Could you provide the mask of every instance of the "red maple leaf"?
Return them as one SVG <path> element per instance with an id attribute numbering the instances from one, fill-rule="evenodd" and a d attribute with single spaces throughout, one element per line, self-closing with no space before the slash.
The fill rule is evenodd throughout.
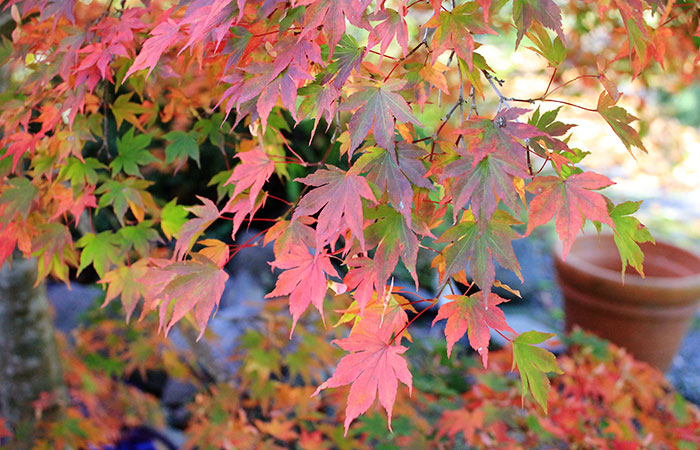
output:
<path id="1" fill-rule="evenodd" d="M 457 410 L 447 410 L 443 412 L 438 424 L 437 439 L 447 434 L 454 441 L 455 436 L 461 431 L 465 441 L 470 443 L 477 429 L 483 427 L 485 417 L 485 413 L 484 409 L 475 409 L 471 411 L 462 408 Z"/>
<path id="2" fill-rule="evenodd" d="M 7 150 L 0 158 L 0 160 L 10 156 L 12 156 L 12 173 L 14 173 L 20 160 L 28 151 L 33 154 L 35 147 L 43 137 L 43 133 L 33 134 L 21 131 L 8 135 L 6 142 L 7 146 Z"/>
<path id="3" fill-rule="evenodd" d="M 301 216 L 312 215 L 320 210 L 316 231 L 316 239 L 318 248 L 334 241 L 348 228 L 359 241 L 364 250 L 365 244 L 363 230 L 362 197 L 376 205 L 377 201 L 365 178 L 361 176 L 331 166 L 330 170 L 321 169 L 308 176 L 295 180 L 316 187 L 304 196 L 295 210 L 293 216 L 293 221 Z"/>
<path id="4" fill-rule="evenodd" d="M 424 177 L 426 170 L 419 158 L 425 155 L 425 151 L 415 145 L 403 143 L 397 146 L 397 157 L 391 152 L 375 147 L 369 149 L 353 164 L 353 171 L 360 173 L 367 172 L 367 179 L 375 184 L 382 192 L 386 192 L 393 207 L 402 213 L 409 225 L 411 225 L 411 209 L 413 202 L 413 193 L 412 184 L 429 189 L 433 185 Z"/>
<path id="5" fill-rule="evenodd" d="M 510 161 L 502 159 L 495 155 L 488 155 L 474 166 L 472 156 L 466 156 L 453 162 L 446 166 L 442 174 L 442 180 L 453 179 L 449 191 L 452 197 L 453 214 L 455 221 L 462 208 L 469 204 L 479 225 L 483 228 L 488 222 L 496 211 L 501 200 L 514 211 L 519 211 L 518 196 L 513 183 L 515 177 L 524 178 L 529 178 L 526 162 L 521 166 Z"/>
<path id="6" fill-rule="evenodd" d="M 220 217 L 220 212 L 214 203 L 206 197 L 197 197 L 204 204 L 185 208 L 195 214 L 198 218 L 191 219 L 182 226 L 177 236 L 177 242 L 175 248 L 175 255 L 177 260 L 183 260 L 186 254 L 192 247 L 196 238 L 211 224 Z"/>
<path id="7" fill-rule="evenodd" d="M 418 126 L 423 126 L 413 114 L 407 102 L 396 92 L 405 86 L 406 80 L 392 80 L 377 86 L 369 86 L 353 94 L 341 106 L 341 110 L 356 110 L 348 124 L 351 142 L 348 156 L 352 159 L 352 152 L 358 148 L 372 128 L 375 140 L 379 146 L 393 152 L 395 147 L 394 140 L 394 119 L 402 123 L 411 122 Z"/>
<path id="8" fill-rule="evenodd" d="M 380 292 L 385 288 L 378 279 L 374 259 L 363 257 L 355 257 L 346 262 L 350 268 L 343 281 L 347 286 L 349 290 L 356 289 L 353 295 L 360 309 L 360 313 L 362 314 L 366 305 L 370 302 L 372 295 L 376 292 Z"/>
<path id="9" fill-rule="evenodd" d="M 224 290 L 229 275 L 209 259 L 201 254 L 194 253 L 191 260 L 169 264 L 160 268 L 154 268 L 155 272 L 148 270 L 145 276 L 136 280 L 144 285 L 149 292 L 144 295 L 147 304 L 152 308 L 155 304 L 159 305 L 160 329 L 164 327 L 166 335 L 174 324 L 180 320 L 189 312 L 193 310 L 195 319 L 200 330 L 199 339 L 203 335 L 208 321 L 214 308 L 218 305 Z"/>
<path id="10" fill-rule="evenodd" d="M 527 30 L 532 23 L 533 17 L 543 26 L 556 32 L 561 41 L 566 42 L 562 28 L 561 17 L 561 10 L 553 0 L 515 0 L 513 6 L 513 18 L 517 29 L 516 48 Z"/>
<path id="11" fill-rule="evenodd" d="M 492 119 L 480 117 L 476 117 L 469 120 L 461 131 L 465 135 L 465 139 L 469 136 L 475 136 L 469 142 L 469 150 L 474 157 L 475 165 L 489 154 L 496 153 L 500 158 L 508 160 L 519 166 L 526 166 L 527 149 L 518 141 L 541 136 L 548 136 L 548 134 L 529 124 L 515 121 L 517 118 L 530 110 L 519 108 L 509 108 L 501 111 Z"/>
<path id="12" fill-rule="evenodd" d="M 529 235 L 534 228 L 550 221 L 556 213 L 556 230 L 563 244 L 563 259 L 567 255 L 578 233 L 583 226 L 585 219 L 602 222 L 614 229 L 614 224 L 609 215 L 606 201 L 604 196 L 592 191 L 615 184 L 605 176 L 591 172 L 584 172 L 572 175 L 564 180 L 555 176 L 539 177 L 526 187 L 529 192 L 537 194 L 530 203 L 530 216 L 525 236 Z"/>
<path id="13" fill-rule="evenodd" d="M 450 295 L 446 297 L 454 301 L 442 305 L 432 324 L 443 319 L 447 319 L 445 330 L 448 357 L 450 357 L 453 346 L 468 331 L 470 345 L 481 355 L 484 368 L 488 362 L 488 347 L 490 339 L 490 328 L 505 331 L 514 332 L 506 322 L 503 312 L 497 305 L 508 300 L 502 298 L 496 294 L 490 293 L 486 304 L 481 294 L 475 294 L 470 296 L 458 295 Z"/>
<path id="14" fill-rule="evenodd" d="M 364 12 L 371 2 L 371 0 L 302 0 L 297 2 L 297 6 L 304 5 L 308 5 L 304 18 L 303 30 L 300 35 L 299 39 L 303 38 L 307 33 L 311 32 L 321 25 L 328 37 L 329 59 L 331 59 L 337 44 L 345 33 L 346 25 L 346 20 L 353 25 L 367 29 L 369 25 L 364 17 Z"/>
<path id="15" fill-rule="evenodd" d="M 314 246 L 315 242 L 314 238 L 315 234 L 315 230 L 309 226 L 315 220 L 307 216 L 303 216 L 293 221 L 280 220 L 267 230 L 264 239 L 263 245 L 265 246 L 274 240 L 273 248 L 275 256 L 279 258 L 281 254 L 289 253 L 292 249 L 294 245 L 302 244 L 310 247 Z"/>
<path id="16" fill-rule="evenodd" d="M 276 260 L 271 263 L 272 267 L 286 270 L 278 277 L 275 289 L 265 296 L 268 298 L 289 295 L 290 311 L 293 317 L 293 324 L 290 333 L 290 338 L 300 316 L 311 303 L 317 308 L 323 319 L 323 303 L 327 290 L 327 275 L 339 277 L 325 250 L 312 254 L 305 246 L 295 245 L 290 248 L 289 253 L 278 256 Z"/>
<path id="17" fill-rule="evenodd" d="M 376 398 L 378 392 L 380 402 L 387 412 L 389 429 L 391 430 L 391 418 L 399 380 L 409 387 L 409 394 L 412 390 L 412 376 L 408 368 L 406 360 L 401 356 L 408 348 L 398 345 L 389 345 L 381 338 L 375 334 L 367 332 L 351 336 L 347 338 L 333 341 L 337 345 L 350 353 L 341 359 L 332 377 L 319 386 L 312 396 L 318 395 L 323 389 L 338 387 L 351 384 L 346 406 L 345 431 L 346 436 L 351 422 L 360 415 L 367 411 Z"/>
<path id="18" fill-rule="evenodd" d="M 125 79 L 137 71 L 148 68 L 147 78 L 155 67 L 162 54 L 174 43 L 180 38 L 180 24 L 171 18 L 160 23 L 151 31 L 150 36 L 144 43 L 141 50 L 124 77 Z"/>
<path id="19" fill-rule="evenodd" d="M 236 153 L 236 156 L 241 160 L 241 164 L 237 165 L 234 169 L 231 175 L 224 185 L 235 184 L 235 188 L 231 196 L 232 199 L 250 187 L 249 201 L 251 210 L 253 208 L 259 193 L 274 171 L 274 164 L 262 149 L 255 149 L 249 151 Z"/>
<path id="20" fill-rule="evenodd" d="M 370 21 L 381 20 L 382 22 L 375 26 L 369 36 L 368 49 L 372 49 L 376 44 L 380 43 L 380 63 L 389 45 L 393 42 L 395 37 L 402 50 L 402 55 L 405 57 L 407 53 L 408 37 L 408 31 L 405 16 L 406 11 L 404 6 L 401 14 L 391 9 L 384 9 L 370 16 Z"/>

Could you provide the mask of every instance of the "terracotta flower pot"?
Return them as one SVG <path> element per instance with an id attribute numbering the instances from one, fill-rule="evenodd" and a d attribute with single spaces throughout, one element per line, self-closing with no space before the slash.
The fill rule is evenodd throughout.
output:
<path id="1" fill-rule="evenodd" d="M 561 260 L 561 248 L 557 249 L 554 256 L 557 278 L 565 299 L 566 330 L 570 331 L 575 324 L 628 349 L 638 359 L 647 362 L 663 371 L 667 370 L 693 317 L 700 302 L 700 256 L 663 242 L 642 244 L 645 278 L 640 277 L 632 267 L 626 270 L 624 285 L 621 278 L 621 260 L 612 235 L 591 235 L 578 237 L 565 261 Z"/>

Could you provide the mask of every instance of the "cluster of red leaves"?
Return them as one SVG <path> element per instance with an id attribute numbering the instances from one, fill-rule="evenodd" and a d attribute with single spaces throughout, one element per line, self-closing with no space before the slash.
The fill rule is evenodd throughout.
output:
<path id="1" fill-rule="evenodd" d="M 543 414 L 533 411 L 525 413 L 520 409 L 520 397 L 516 384 L 506 378 L 511 362 L 510 354 L 502 351 L 492 353 L 490 371 L 477 367 L 468 370 L 477 381 L 474 386 L 459 396 L 460 408 L 443 412 L 437 428 L 437 436 L 448 436 L 453 443 L 458 435 L 468 443 L 477 447 L 500 448 L 611 448 L 622 449 L 645 448 L 696 448 L 700 443 L 700 410 L 694 405 L 687 403 L 668 383 L 661 372 L 633 359 L 625 350 L 575 331 L 582 344 L 574 344 L 565 355 L 558 357 L 558 362 L 566 374 L 553 378 L 548 400 L 549 414 Z"/>
<path id="2" fill-rule="evenodd" d="M 569 2 L 563 12 L 598 6 L 599 21 L 625 29 L 624 50 L 616 54 L 599 53 L 593 62 L 581 57 L 580 30 L 564 33 L 561 7 L 552 0 L 378 2 L 347 0 L 198 0 L 178 3 L 154 0 L 135 6 L 122 2 L 70 0 L 11 0 L 4 2 L 16 25 L 1 55 L 14 87 L 2 96 L 0 158 L 0 264 L 16 250 L 39 259 L 40 280 L 50 274 L 68 282 L 70 266 L 81 271 L 92 264 L 107 290 L 107 302 L 119 296 L 128 318 L 143 298 L 143 314 L 157 310 L 161 329 L 166 331 L 190 313 L 202 332 L 221 297 L 227 277 L 224 266 L 237 249 L 248 244 L 206 238 L 205 234 L 217 221 L 232 221 L 231 241 L 245 222 L 251 223 L 270 196 L 265 190 L 273 176 L 289 178 L 289 165 L 316 171 L 298 179 L 306 187 L 277 222 L 263 233 L 265 241 L 276 241 L 273 267 L 282 271 L 269 297 L 287 296 L 294 327 L 310 303 L 323 314 L 330 280 L 351 290 L 355 305 L 343 309 L 358 316 L 351 335 L 336 342 L 348 352 L 334 374 L 319 389 L 351 384 L 345 428 L 377 398 L 391 417 L 399 379 L 411 388 L 411 376 L 402 355 L 407 303 L 390 291 L 390 275 L 402 263 L 418 285 L 416 260 L 424 238 L 436 238 L 435 260 L 442 290 L 455 281 L 475 281 L 482 293 L 442 307 L 439 318 L 447 319 L 449 348 L 466 333 L 487 364 L 488 328 L 510 332 L 492 294 L 496 262 L 519 275 L 511 241 L 519 238 L 520 217 L 528 217 L 526 233 L 553 219 L 566 253 L 586 220 L 613 228 L 623 262 L 641 270 L 643 257 L 636 243 L 652 239 L 630 215 L 635 205 L 614 205 L 597 191 L 613 182 L 576 166 L 583 152 L 567 147 L 569 126 L 556 120 L 559 109 L 540 112 L 514 107 L 510 103 L 568 104 L 549 95 L 570 83 L 557 78 L 557 68 L 566 61 L 576 64 L 584 79 L 597 78 L 601 94 L 596 108 L 582 108 L 599 115 L 629 148 L 645 150 L 630 114 L 616 103 L 620 96 L 609 68 L 639 77 L 653 61 L 663 66 L 682 49 L 691 48 L 686 37 L 675 43 L 668 36 L 698 35 L 698 9 L 659 0 Z M 535 99 L 503 98 L 479 41 L 484 34 L 506 35 L 517 29 L 516 50 L 537 52 L 551 65 L 554 88 Z M 202 204 L 183 206 L 173 197 L 153 198 L 154 173 L 173 174 L 200 164 L 200 148 L 206 145 L 220 149 L 227 168 L 213 178 L 220 199 L 199 198 Z M 547 336 L 535 334 L 513 337 L 513 352 L 523 385 L 544 408 L 548 384 L 545 372 L 558 372 L 553 356 L 532 349 Z M 314 120 L 311 140 L 322 117 L 336 132 L 321 163 L 308 163 L 288 145 L 284 134 L 290 127 L 283 110 L 288 111 L 294 124 Z M 477 114 L 486 107 L 486 84 L 499 99 L 494 116 Z M 529 160 L 536 155 L 552 166 L 552 176 L 534 173 Z M 695 47 L 683 59 L 683 72 L 697 63 Z M 164 238 L 177 238 L 172 253 L 158 249 Z M 324 164 L 336 147 L 340 154 L 337 165 Z M 445 118 L 430 124 L 427 109 Z M 526 35 L 535 47 L 518 46 Z"/>
<path id="3" fill-rule="evenodd" d="M 106 321 L 93 328 L 77 332 L 75 346 L 68 344 L 63 336 L 58 335 L 64 377 L 68 391 L 67 404 L 61 405 L 61 412 L 53 422 L 42 418 L 44 407 L 57 405 L 55 399 L 42 397 L 34 404 L 35 414 L 39 421 L 33 449 L 90 448 L 94 446 L 111 445 L 119 441 L 126 429 L 147 424 L 154 427 L 164 426 L 165 422 L 162 410 L 156 398 L 124 383 L 117 377 L 124 377 L 135 371 L 145 374 L 147 369 L 165 368 L 180 376 L 189 373 L 169 342 L 161 337 L 154 337 L 152 324 L 127 329 L 121 324 L 111 321 Z"/>
<path id="4" fill-rule="evenodd" d="M 444 347 L 428 340 L 409 353 L 417 379 L 411 398 L 405 390 L 399 390 L 394 401 L 394 434 L 386 434 L 383 421 L 375 411 L 359 420 L 358 426 L 345 433 L 349 413 L 341 414 L 346 389 L 311 398 L 315 385 L 334 364 L 339 351 L 323 345 L 327 338 L 344 334 L 343 326 L 313 334 L 323 323 L 303 317 L 297 324 L 298 332 L 291 345 L 287 338 L 289 319 L 284 315 L 285 302 L 278 299 L 267 304 L 256 325 L 250 326 L 241 339 L 236 358 L 239 363 L 230 380 L 203 382 L 194 369 L 198 361 L 193 353 L 175 352 L 166 340 L 152 334 L 156 324 L 146 320 L 135 327 L 118 321 L 103 321 L 75 333 L 76 347 L 60 346 L 71 394 L 71 407 L 59 422 L 42 421 L 46 434 L 40 448 L 56 448 L 60 445 L 83 446 L 114 443 L 122 426 L 163 425 L 156 400 L 116 380 L 136 371 L 164 369 L 172 377 L 195 384 L 199 390 L 189 408 L 192 416 L 185 431 L 186 448 L 299 448 L 303 449 L 450 448 L 469 445 L 478 448 L 693 448 L 700 444 L 700 409 L 684 400 L 668 384 L 660 372 L 632 359 L 624 350 L 577 331 L 568 339 L 569 351 L 557 359 L 566 373 L 554 378 L 548 396 L 549 414 L 534 409 L 522 410 L 520 385 L 511 371 L 512 355 L 507 349 L 491 352 L 489 370 L 480 366 L 478 358 L 457 350 L 448 364 L 444 364 Z M 339 321 L 354 323 L 352 338 L 339 341 L 349 348 L 365 338 L 353 316 L 345 316 Z M 365 355 L 396 362 L 395 347 Z M 343 384 L 338 374 L 325 383 Z M 354 359 L 371 350 L 350 353 Z M 396 366 L 377 364 L 375 371 Z M 404 320 L 386 317 L 391 323 L 398 324 Z M 126 332 L 128 339 L 113 338 Z"/>

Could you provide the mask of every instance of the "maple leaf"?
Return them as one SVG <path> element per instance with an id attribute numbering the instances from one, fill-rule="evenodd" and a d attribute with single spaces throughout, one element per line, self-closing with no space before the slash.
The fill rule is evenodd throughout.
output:
<path id="1" fill-rule="evenodd" d="M 523 402 L 528 389 L 547 414 L 547 397 L 551 385 L 545 373 L 552 373 L 562 374 L 563 372 L 557 365 L 555 356 L 547 350 L 536 345 L 541 343 L 554 336 L 554 334 L 531 331 L 521 334 L 513 340 L 513 362 L 511 370 L 517 367 L 521 375 L 522 386 L 521 390 Z"/>
<path id="2" fill-rule="evenodd" d="M 229 260 L 229 246 L 225 243 L 217 239 L 206 239 L 198 242 L 198 244 L 205 246 L 198 253 L 202 254 L 216 264 L 219 268 L 223 268 Z"/>
<path id="3" fill-rule="evenodd" d="M 332 377 L 327 380 L 318 387 L 312 396 L 318 395 L 322 390 L 351 384 L 346 406 L 344 426 L 346 436 L 352 421 L 360 415 L 367 411 L 378 395 L 381 404 L 387 412 L 389 429 L 391 430 L 391 418 L 399 380 L 409 387 L 409 394 L 412 390 L 412 376 L 408 368 L 406 360 L 401 356 L 408 348 L 398 345 L 389 345 L 381 338 L 375 334 L 369 333 L 358 334 L 332 342 L 350 353 L 341 359 Z"/>
<path id="4" fill-rule="evenodd" d="M 350 269 L 344 277 L 343 282 L 347 287 L 349 291 L 355 290 L 353 296 L 359 307 L 362 314 L 366 305 L 370 302 L 375 292 L 383 292 L 386 285 L 386 280 L 379 281 L 377 274 L 377 270 L 375 267 L 375 260 L 367 257 L 355 257 L 345 262 Z M 385 271 L 393 269 L 393 267 Z"/>
<path id="5" fill-rule="evenodd" d="M 138 223 L 134 226 L 127 226 L 120 228 L 117 232 L 117 237 L 125 244 L 124 249 L 129 252 L 132 248 L 143 257 L 148 256 L 151 247 L 151 243 L 161 242 L 161 238 L 157 231 L 153 227 L 153 221 L 149 220 L 145 220 Z"/>
<path id="6" fill-rule="evenodd" d="M 334 49 L 345 33 L 346 25 L 346 19 L 351 24 L 363 28 L 368 28 L 369 26 L 363 16 L 365 11 L 371 2 L 371 0 L 327 0 L 323 1 L 307 0 L 297 1 L 297 5 L 310 5 L 306 10 L 304 18 L 303 30 L 298 38 L 304 37 L 308 33 L 320 26 L 322 26 L 328 38 L 329 58 L 333 57 Z"/>
<path id="7" fill-rule="evenodd" d="M 17 215 L 21 216 L 25 222 L 30 211 L 36 195 L 38 191 L 28 178 L 22 177 L 16 177 L 4 182 L 6 189 L 0 195 L 0 206 L 5 205 L 0 216 L 3 223 L 8 223 L 14 220 Z"/>
<path id="8" fill-rule="evenodd" d="M 561 41 L 565 42 L 561 21 L 561 10 L 553 0 L 515 0 L 513 4 L 513 18 L 517 29 L 516 48 L 517 48 L 522 38 L 532 23 L 533 17 L 543 26 L 556 32 Z"/>
<path id="9" fill-rule="evenodd" d="M 204 204 L 185 208 L 188 211 L 196 215 L 198 217 L 191 219 L 182 225 L 177 235 L 177 242 L 175 248 L 175 255 L 177 260 L 183 260 L 186 254 L 192 247 L 197 237 L 203 233 L 206 228 L 219 218 L 221 213 L 213 202 L 206 197 L 196 197 Z"/>
<path id="10" fill-rule="evenodd" d="M 111 205 L 120 224 L 124 225 L 124 216 L 128 207 L 139 222 L 144 220 L 144 207 L 153 206 L 153 200 L 150 194 L 146 190 L 153 182 L 130 177 L 124 180 L 120 181 L 109 179 L 94 192 L 101 195 L 98 204 L 98 211 L 101 209 Z"/>
<path id="11" fill-rule="evenodd" d="M 358 239 L 363 250 L 365 246 L 363 227 L 362 197 L 376 205 L 377 201 L 365 178 L 350 172 L 345 172 L 331 165 L 329 169 L 321 169 L 308 176 L 295 180 L 316 187 L 307 193 L 300 201 L 294 212 L 292 220 L 296 220 L 299 216 L 312 215 L 320 210 L 316 230 L 317 247 L 321 247 L 328 243 L 334 242 L 345 229 L 349 228 L 354 236 Z"/>
<path id="12" fill-rule="evenodd" d="M 196 140 L 196 134 L 192 132 L 186 132 L 177 130 L 179 131 L 172 131 L 164 135 L 162 138 L 169 142 L 165 150 L 166 159 L 165 161 L 167 165 L 175 161 L 180 161 L 179 165 L 188 158 L 193 159 L 199 168 L 200 164 L 200 156 L 199 147 Z"/>
<path id="13" fill-rule="evenodd" d="M 602 222 L 614 228 L 614 224 L 609 215 L 605 197 L 593 191 L 614 184 L 611 180 L 602 175 L 591 172 L 585 172 L 572 175 L 563 181 L 560 177 L 552 176 L 538 177 L 525 188 L 530 192 L 537 194 L 530 203 L 530 216 L 525 236 L 529 235 L 534 228 L 550 221 L 556 213 L 556 230 L 563 244 L 563 251 L 562 258 L 565 258 L 574 242 L 576 236 L 583 226 L 585 219 Z"/>
<path id="14" fill-rule="evenodd" d="M 465 442 L 470 442 L 476 431 L 484 425 L 485 413 L 484 409 L 475 409 L 471 411 L 462 408 L 457 410 L 449 410 L 443 411 L 442 415 L 438 423 L 439 428 L 436 438 L 447 435 L 453 440 L 458 433 L 462 431 Z"/>
<path id="15" fill-rule="evenodd" d="M 631 148 L 634 146 L 647 153 L 647 151 L 643 144 L 637 131 L 632 128 L 629 124 L 638 119 L 630 114 L 623 108 L 615 105 L 615 101 L 608 95 L 607 91 L 602 91 L 598 101 L 597 110 L 610 126 L 623 143 L 630 154 L 634 157 Z"/>
<path id="16" fill-rule="evenodd" d="M 315 220 L 305 216 L 303 216 L 293 221 L 280 220 L 267 230 L 262 244 L 265 246 L 274 240 L 273 250 L 276 257 L 291 251 L 294 245 L 304 245 L 309 247 L 313 247 L 315 243 L 315 230 L 309 226 Z"/>
<path id="17" fill-rule="evenodd" d="M 405 217 L 395 210 L 386 206 L 380 206 L 369 214 L 373 218 L 377 218 L 376 222 L 367 227 L 365 233 L 370 246 L 378 245 L 374 257 L 375 263 L 374 267 L 379 285 L 383 287 L 396 266 L 400 257 L 418 287 L 418 282 L 416 270 L 416 262 L 418 251 L 419 241 L 416 235 L 416 230 L 427 236 L 432 236 L 429 229 L 420 226 L 420 221 L 413 220 L 410 224 L 406 221 Z"/>
<path id="18" fill-rule="evenodd" d="M 274 171 L 274 163 L 270 160 L 268 155 L 261 149 L 255 149 L 249 151 L 236 153 L 236 156 L 241 160 L 241 164 L 236 166 L 228 180 L 223 184 L 234 184 L 235 188 L 231 196 L 232 199 L 249 188 L 249 202 L 251 210 L 254 206 L 257 198 L 262 188 Z"/>
<path id="19" fill-rule="evenodd" d="M 518 141 L 541 136 L 547 136 L 547 134 L 536 127 L 526 123 L 516 122 L 517 118 L 530 110 L 520 108 L 508 108 L 501 111 L 492 119 L 480 117 L 475 117 L 469 120 L 460 132 L 465 135 L 465 139 L 472 137 L 469 141 L 469 151 L 474 157 L 474 165 L 490 154 L 496 154 L 501 158 L 521 167 L 526 165 L 527 149 Z"/>
<path id="20" fill-rule="evenodd" d="M 117 139 L 117 144 L 118 156 L 111 162 L 109 166 L 115 174 L 121 171 L 131 176 L 143 177 L 138 167 L 155 162 L 160 161 L 152 155 L 148 148 L 151 142 L 152 136 L 149 134 L 140 134 L 134 137 L 134 128 L 132 127 L 120 138 Z"/>
<path id="21" fill-rule="evenodd" d="M 117 236 L 112 231 L 105 231 L 96 235 L 93 233 L 87 233 L 77 241 L 77 246 L 83 249 L 80 256 L 80 265 L 78 269 L 78 276 L 88 265 L 92 264 L 100 278 L 104 278 L 107 271 L 112 265 L 118 265 L 121 261 L 121 250 Z"/>
<path id="22" fill-rule="evenodd" d="M 404 123 L 409 122 L 418 126 L 422 126 L 418 119 L 413 115 L 409 106 L 403 98 L 397 93 L 405 84 L 405 80 L 390 80 L 389 82 L 374 86 L 368 86 L 364 89 L 354 93 L 341 106 L 341 110 L 347 110 L 351 111 L 357 109 L 348 123 L 351 141 L 349 152 L 350 159 L 354 150 L 359 147 L 371 129 L 373 129 L 373 135 L 378 145 L 390 151 L 394 151 L 394 120 Z"/>
<path id="23" fill-rule="evenodd" d="M 198 339 L 203 336 L 207 323 L 212 312 L 219 303 L 228 278 L 228 274 L 205 256 L 194 252 L 191 260 L 169 264 L 161 269 L 174 276 L 163 286 L 157 286 L 157 294 L 151 297 L 161 299 L 159 308 L 160 328 L 165 327 L 166 335 L 174 324 L 180 320 L 189 312 L 193 310 L 196 323 L 200 331 Z M 150 278 L 147 273 L 144 278 L 138 279 L 142 283 L 148 285 Z"/>
<path id="24" fill-rule="evenodd" d="M 178 234 L 183 225 L 187 222 L 188 211 L 184 206 L 176 204 L 177 200 L 173 199 L 161 209 L 161 228 L 167 239 L 172 239 L 173 236 Z"/>
<path id="25" fill-rule="evenodd" d="M 297 439 L 300 435 L 293 429 L 298 425 L 294 420 L 281 421 L 278 417 L 269 422 L 263 422 L 259 420 L 255 420 L 255 424 L 258 429 L 264 433 L 268 434 L 281 441 L 291 441 Z"/>
<path id="26" fill-rule="evenodd" d="M 142 104 L 131 102 L 129 101 L 133 94 L 134 93 L 128 93 L 119 96 L 110 106 L 118 128 L 120 128 L 122 124 L 125 120 L 141 131 L 145 133 L 145 130 L 135 115 L 144 113 L 146 110 Z"/>
<path id="27" fill-rule="evenodd" d="M 370 304 L 363 307 L 357 299 L 357 295 L 354 295 L 356 301 L 352 303 L 348 309 L 344 311 L 336 326 L 349 322 L 354 322 L 350 335 L 356 334 L 369 333 L 375 334 L 387 343 L 393 339 L 399 344 L 404 336 L 412 341 L 411 337 L 407 330 L 408 317 L 406 310 L 416 313 L 415 309 L 405 297 L 389 290 L 382 289 L 378 295 L 373 295 Z"/>
<path id="28" fill-rule="evenodd" d="M 484 229 L 480 230 L 470 212 L 465 213 L 460 223 L 448 229 L 437 239 L 436 243 L 451 242 L 436 259 L 444 257 L 444 268 L 441 272 L 441 281 L 464 270 L 468 261 L 472 277 L 481 290 L 484 296 L 489 294 L 495 278 L 494 259 L 505 268 L 514 272 L 520 276 L 520 267 L 512 247 L 511 241 L 520 237 L 516 232 L 512 230 L 511 226 L 519 223 L 506 213 L 502 211 L 497 211 Z"/>
<path id="29" fill-rule="evenodd" d="M 467 155 L 447 165 L 442 174 L 442 180 L 455 179 L 449 189 L 452 199 L 453 213 L 455 221 L 462 208 L 469 204 L 477 219 L 479 226 L 483 228 L 488 222 L 496 211 L 501 200 L 514 211 L 519 210 L 517 192 L 514 187 L 514 181 L 518 178 L 522 179 L 530 177 L 526 168 L 494 155 L 488 155 L 475 165 L 471 156 Z"/>
<path id="30" fill-rule="evenodd" d="M 131 66 L 124 76 L 125 79 L 135 72 L 143 69 L 148 68 L 147 77 L 151 74 L 162 54 L 173 44 L 180 38 L 180 24 L 171 18 L 159 23 L 150 33 L 150 37 L 144 43 L 141 50 Z"/>
<path id="31" fill-rule="evenodd" d="M 327 292 L 327 275 L 339 277 L 331 262 L 329 255 L 324 250 L 312 254 L 305 246 L 295 245 L 290 248 L 290 252 L 279 257 L 271 263 L 272 267 L 285 270 L 278 278 L 274 291 L 266 295 L 266 298 L 277 297 L 289 294 L 290 312 L 293 318 L 293 324 L 290 333 L 290 339 L 296 324 L 301 315 L 311 303 L 317 308 L 323 319 L 323 301 Z"/>
<path id="32" fill-rule="evenodd" d="M 31 255 L 37 257 L 38 274 L 36 284 L 43 280 L 50 272 L 58 278 L 70 285 L 69 278 L 69 270 L 68 265 L 77 266 L 77 259 L 74 251 L 72 238 L 68 227 L 60 223 L 46 223 L 37 228 L 38 236 L 33 239 L 31 243 Z"/>
<path id="33" fill-rule="evenodd" d="M 470 70 L 472 69 L 472 56 L 474 49 L 474 42 L 472 34 L 498 34 L 483 21 L 484 14 L 475 13 L 480 5 L 474 2 L 466 2 L 454 8 L 450 11 L 441 11 L 437 19 L 431 19 L 425 26 L 436 26 L 436 30 L 433 36 L 432 44 L 433 50 L 432 64 L 434 64 L 442 53 L 449 48 L 453 49 L 457 56 L 466 62 Z"/>
<path id="34" fill-rule="evenodd" d="M 372 49 L 375 45 L 380 44 L 380 63 L 389 45 L 393 42 L 395 37 L 397 42 L 401 48 L 403 57 L 407 55 L 408 35 L 408 30 L 405 18 L 405 9 L 403 15 L 394 10 L 388 8 L 379 11 L 372 15 L 369 19 L 373 21 L 378 20 L 382 22 L 375 26 L 369 36 L 368 49 Z"/>
<path id="35" fill-rule="evenodd" d="M 21 131 L 8 135 L 7 140 L 9 143 L 5 152 L 0 156 L 0 160 L 12 156 L 12 173 L 14 173 L 18 164 L 27 151 L 32 153 L 39 142 L 43 137 L 41 133 L 37 134 L 33 134 Z"/>
<path id="36" fill-rule="evenodd" d="M 382 192 L 386 192 L 393 207 L 402 213 L 410 226 L 411 220 L 411 207 L 413 203 L 413 193 L 412 184 L 428 189 L 432 186 L 429 181 L 423 178 L 427 171 L 419 158 L 425 154 L 424 150 L 410 144 L 401 144 L 397 148 L 398 158 L 391 152 L 375 147 L 370 148 L 353 164 L 353 170 L 357 173 L 368 172 L 367 179 L 375 184 Z"/>
<path id="37" fill-rule="evenodd" d="M 98 180 L 98 176 L 97 169 L 103 169 L 107 167 L 95 158 L 85 158 L 82 161 L 75 157 L 68 157 L 59 172 L 59 178 L 69 180 L 74 189 L 81 188 L 87 184 L 93 186 L 97 184 Z"/>
<path id="38" fill-rule="evenodd" d="M 99 284 L 107 284 L 107 289 L 102 307 L 106 306 L 110 301 L 120 295 L 121 302 L 126 314 L 126 321 L 128 323 L 139 299 L 144 293 L 144 287 L 138 280 L 142 278 L 146 275 L 148 269 L 147 264 L 147 260 L 142 259 L 128 266 L 124 266 L 118 267 L 108 272 L 100 279 Z"/>
<path id="39" fill-rule="evenodd" d="M 654 243 L 654 239 L 644 225 L 637 219 L 630 215 L 638 211 L 642 201 L 633 202 L 628 201 L 614 206 L 613 207 L 612 203 L 608 204 L 610 217 L 615 225 L 613 238 L 620 254 L 622 265 L 622 269 L 621 273 L 623 282 L 625 276 L 626 268 L 628 264 L 635 268 L 640 275 L 644 278 L 643 265 L 644 255 L 638 244 L 645 242 L 650 242 Z"/>
<path id="40" fill-rule="evenodd" d="M 447 354 L 449 359 L 454 344 L 461 339 L 467 331 L 471 347 L 481 355 L 483 365 L 487 368 L 488 358 L 488 347 L 490 340 L 490 328 L 502 331 L 515 332 L 506 322 L 503 312 L 497 305 L 508 301 L 493 293 L 489 293 L 486 302 L 481 294 L 475 294 L 470 296 L 462 295 L 446 295 L 452 301 L 441 306 L 432 324 L 443 319 L 447 319 L 445 330 L 447 346 Z"/>

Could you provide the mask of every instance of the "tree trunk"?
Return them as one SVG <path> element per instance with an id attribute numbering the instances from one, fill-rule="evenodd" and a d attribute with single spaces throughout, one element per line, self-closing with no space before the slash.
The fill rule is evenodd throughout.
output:
<path id="1" fill-rule="evenodd" d="M 15 258 L 11 267 L 6 263 L 0 270 L 0 415 L 5 418 L 17 439 L 26 443 L 31 441 L 35 434 L 34 411 L 32 403 L 39 398 L 42 392 L 48 392 L 52 397 L 54 405 L 47 413 L 54 416 L 59 413 L 61 404 L 65 402 L 66 392 L 62 370 L 54 334 L 54 328 L 50 314 L 45 284 L 34 287 L 37 276 L 36 260 Z"/>

